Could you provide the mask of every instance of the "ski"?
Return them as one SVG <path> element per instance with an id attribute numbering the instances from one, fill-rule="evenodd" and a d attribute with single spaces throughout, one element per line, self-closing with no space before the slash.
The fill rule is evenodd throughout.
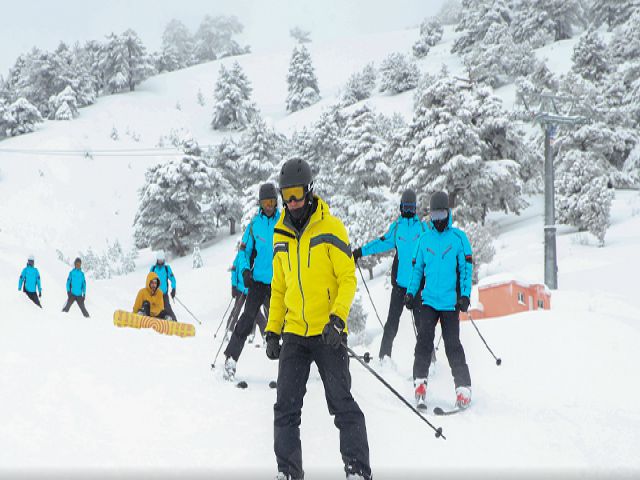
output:
<path id="1" fill-rule="evenodd" d="M 463 411 L 467 409 L 463 408 L 457 407 L 451 410 L 444 410 L 440 407 L 435 407 L 433 411 L 434 414 L 438 416 L 444 416 L 453 415 Z"/>
<path id="2" fill-rule="evenodd" d="M 236 383 L 236 387 L 242 389 L 247 389 L 249 385 L 248 384 L 245 380 L 241 380 Z M 274 389 L 278 386 L 277 385 L 276 381 L 272 380 L 273 381 L 270 381 L 268 385 L 270 389 Z"/>

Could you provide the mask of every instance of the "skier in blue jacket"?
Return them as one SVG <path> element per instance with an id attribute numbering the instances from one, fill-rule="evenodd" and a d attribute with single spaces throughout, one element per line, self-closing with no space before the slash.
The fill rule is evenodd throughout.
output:
<path id="1" fill-rule="evenodd" d="M 227 321 L 226 328 L 227 333 L 231 333 L 234 329 L 248 293 L 249 289 L 244 285 L 244 281 L 240 272 L 239 264 L 241 255 L 245 256 L 245 250 L 239 251 L 239 244 L 237 253 L 231 268 L 232 297 L 235 299 L 234 305 Z M 254 326 L 249 337 L 249 343 L 252 343 L 252 336 L 255 329 L 255 324 L 257 323 L 263 336 L 267 321 L 261 309 L 259 309 L 254 323 Z"/>
<path id="2" fill-rule="evenodd" d="M 19 279 L 18 290 L 22 290 L 35 304 L 42 308 L 39 298 L 41 298 L 42 294 L 41 281 L 39 271 L 34 265 L 35 261 L 33 255 L 29 255 L 26 267 L 22 271 Z M 38 292 L 36 295 L 36 289 Z"/>
<path id="3" fill-rule="evenodd" d="M 398 331 L 399 321 L 404 305 L 404 298 L 410 281 L 413 268 L 412 260 L 414 251 L 419 238 L 427 229 L 426 224 L 420 220 L 417 214 L 417 196 L 413 190 L 409 189 L 404 191 L 401 197 L 400 208 L 401 216 L 391 224 L 387 232 L 381 237 L 372 241 L 353 251 L 353 259 L 357 262 L 359 258 L 385 252 L 395 248 L 396 253 L 393 261 L 391 277 L 392 289 L 389 309 L 379 353 L 380 361 L 386 356 L 391 357 L 393 342 Z M 415 301 L 415 306 L 419 308 L 419 301 Z"/>
<path id="4" fill-rule="evenodd" d="M 250 334 L 260 307 L 264 306 L 268 312 L 271 290 L 271 283 L 273 272 L 273 238 L 275 226 L 279 219 L 280 213 L 277 208 L 277 190 L 273 184 L 267 183 L 260 186 L 259 195 L 259 209 L 244 232 L 240 249 L 237 268 L 245 286 L 249 289 L 243 312 L 238 321 L 224 353 L 226 357 L 224 375 L 225 380 L 232 380 L 235 376 L 236 365 L 248 335 Z"/>
<path id="5" fill-rule="evenodd" d="M 169 316 L 173 321 L 177 321 L 176 316 L 172 309 L 169 299 L 169 280 L 171 283 L 171 289 L 170 294 L 172 299 L 175 299 L 176 291 L 176 279 L 170 266 L 166 262 L 164 251 L 161 250 L 156 253 L 156 263 L 150 268 L 150 272 L 154 272 L 158 275 L 160 282 L 160 288 L 163 294 L 164 308 L 164 313 Z"/>
<path id="6" fill-rule="evenodd" d="M 77 303 L 84 317 L 88 318 L 89 314 L 85 307 L 86 287 L 86 281 L 84 273 L 81 269 L 81 265 L 82 263 L 80 258 L 76 258 L 74 262 L 74 269 L 71 270 L 68 276 L 66 287 L 68 299 L 62 311 L 67 313 L 75 301 Z"/>
<path id="7" fill-rule="evenodd" d="M 413 308 L 415 296 L 424 278 L 425 282 L 422 292 L 422 306 L 417 312 L 418 337 L 415 349 L 413 373 L 416 398 L 418 405 L 425 405 L 426 386 L 432 352 L 435 329 L 438 321 L 440 321 L 445 349 L 456 387 L 456 403 L 459 408 L 467 408 L 471 400 L 471 381 L 464 351 L 459 338 L 459 311 L 466 312 L 469 306 L 472 283 L 472 252 L 469 240 L 464 232 L 453 227 L 448 196 L 445 192 L 435 192 L 430 199 L 430 220 L 427 232 L 420 237 L 414 256 L 414 266 L 412 276 L 405 300 L 407 308 Z"/>

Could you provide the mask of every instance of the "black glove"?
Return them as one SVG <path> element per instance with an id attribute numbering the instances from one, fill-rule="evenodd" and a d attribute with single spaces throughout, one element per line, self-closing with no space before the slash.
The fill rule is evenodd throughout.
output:
<path id="1" fill-rule="evenodd" d="M 174 299 L 175 299 L 176 293 L 176 289 L 174 288 L 172 288 L 171 293 L 171 298 Z"/>
<path id="2" fill-rule="evenodd" d="M 458 299 L 457 305 L 461 312 L 467 312 L 470 305 L 470 301 L 469 297 L 465 296 L 463 296 Z"/>
<path id="3" fill-rule="evenodd" d="M 353 254 L 354 262 L 356 262 L 363 256 L 362 253 L 362 248 L 359 247 L 354 250 L 352 254 Z"/>
<path id="4" fill-rule="evenodd" d="M 247 269 L 242 272 L 242 273 L 243 280 L 245 287 L 250 288 L 253 284 L 254 283 L 253 278 L 252 271 Z"/>
<path id="5" fill-rule="evenodd" d="M 279 358 L 281 349 L 280 340 L 280 336 L 272 332 L 266 332 L 266 354 L 268 358 L 272 360 L 276 360 Z"/>
<path id="6" fill-rule="evenodd" d="M 42 292 L 40 290 L 39 294 L 39 298 L 43 297 L 42 296 Z"/>
<path id="7" fill-rule="evenodd" d="M 414 306 L 414 295 L 412 294 L 406 294 L 404 297 L 403 303 L 408 310 L 412 310 Z"/>
<path id="8" fill-rule="evenodd" d="M 232 286 L 232 298 L 236 298 L 238 297 L 240 293 L 238 289 L 234 286 Z"/>
<path id="9" fill-rule="evenodd" d="M 331 346 L 336 349 L 341 345 L 343 338 L 343 333 L 345 326 L 344 321 L 336 315 L 331 314 L 329 318 L 329 322 L 325 326 L 322 332 L 322 339 L 325 344 Z"/>

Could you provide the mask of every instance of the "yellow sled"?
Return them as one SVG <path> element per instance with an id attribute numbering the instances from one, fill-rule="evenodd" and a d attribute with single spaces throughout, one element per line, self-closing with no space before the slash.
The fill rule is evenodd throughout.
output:
<path id="1" fill-rule="evenodd" d="M 159 333 L 167 335 L 173 335 L 183 337 L 190 337 L 195 336 L 195 326 L 191 324 L 183 323 L 135 314 L 127 311 L 118 310 L 114 312 L 114 325 L 120 327 L 143 328 L 151 328 Z"/>

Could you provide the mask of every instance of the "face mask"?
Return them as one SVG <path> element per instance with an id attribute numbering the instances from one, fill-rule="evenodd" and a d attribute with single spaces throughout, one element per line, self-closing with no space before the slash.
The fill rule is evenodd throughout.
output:
<path id="1" fill-rule="evenodd" d="M 310 207 L 310 202 L 306 201 L 303 207 L 296 209 L 289 209 L 289 212 L 294 221 L 298 222 L 304 218 L 308 214 Z"/>
<path id="2" fill-rule="evenodd" d="M 432 222 L 437 231 L 442 232 L 444 231 L 448 224 L 448 216 L 447 218 L 439 220 L 432 220 Z"/>
<path id="3" fill-rule="evenodd" d="M 415 212 L 414 211 L 406 210 L 401 212 L 401 216 L 404 218 L 412 218 L 415 216 Z"/>

